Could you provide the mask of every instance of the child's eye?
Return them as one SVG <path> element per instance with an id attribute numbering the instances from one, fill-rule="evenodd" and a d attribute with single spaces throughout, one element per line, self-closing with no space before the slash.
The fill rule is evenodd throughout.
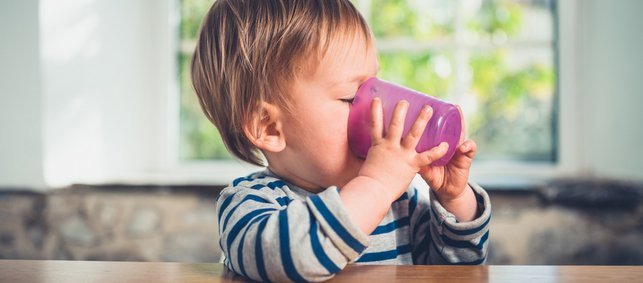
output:
<path id="1" fill-rule="evenodd" d="M 354 97 L 352 98 L 339 99 L 342 101 L 349 104 L 353 104 L 352 103 L 354 99 Z"/>

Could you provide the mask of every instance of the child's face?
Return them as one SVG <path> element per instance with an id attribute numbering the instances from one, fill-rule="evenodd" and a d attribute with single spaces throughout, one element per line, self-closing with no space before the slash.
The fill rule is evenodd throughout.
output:
<path id="1" fill-rule="evenodd" d="M 283 157 L 278 164 L 269 167 L 276 173 L 294 184 L 313 192 L 334 185 L 341 187 L 356 176 L 363 162 L 349 150 L 347 134 L 347 124 L 350 107 L 350 101 L 354 96 L 359 86 L 367 79 L 376 75 L 379 68 L 374 44 L 370 40 L 367 44 L 362 36 L 358 36 L 352 39 L 337 39 L 332 42 L 325 56 L 319 63 L 317 69 L 309 74 L 299 76 L 293 86 L 291 96 L 293 104 L 293 113 L 285 117 L 283 127 L 286 143 Z"/>

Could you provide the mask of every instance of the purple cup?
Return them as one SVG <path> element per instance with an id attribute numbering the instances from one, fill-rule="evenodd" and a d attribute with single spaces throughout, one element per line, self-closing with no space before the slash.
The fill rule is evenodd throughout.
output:
<path id="1" fill-rule="evenodd" d="M 446 155 L 430 165 L 435 166 L 442 166 L 448 163 L 453 156 L 458 145 L 462 129 L 462 125 L 460 112 L 455 105 L 442 101 L 411 89 L 378 79 L 374 77 L 369 79 L 360 86 L 352 103 L 348 121 L 348 139 L 352 151 L 361 158 L 365 158 L 371 145 L 371 104 L 374 97 L 379 97 L 383 107 L 384 130 L 387 131 L 394 110 L 397 103 L 402 100 L 406 100 L 409 104 L 404 126 L 403 137 L 405 137 L 418 116 L 423 106 L 427 104 L 431 106 L 434 111 L 416 148 L 416 152 L 422 152 L 437 146 L 442 142 L 447 142 L 449 147 Z"/>

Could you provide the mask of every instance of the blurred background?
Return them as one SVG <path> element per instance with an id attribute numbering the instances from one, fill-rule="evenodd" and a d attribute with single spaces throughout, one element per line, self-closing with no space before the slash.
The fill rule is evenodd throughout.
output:
<path id="1" fill-rule="evenodd" d="M 0 2 L 0 259 L 52 259 L 217 262 L 220 254 L 214 205 L 219 192 L 231 179 L 258 170 L 229 157 L 215 128 L 203 117 L 190 83 L 189 64 L 201 20 L 213 0 L 8 0 Z M 471 177 L 490 192 L 493 208 L 488 264 L 643 264 L 643 110 L 643 54 L 643 0 L 354 0 L 377 38 L 381 68 L 380 77 L 463 106 L 470 137 L 480 146 Z"/>

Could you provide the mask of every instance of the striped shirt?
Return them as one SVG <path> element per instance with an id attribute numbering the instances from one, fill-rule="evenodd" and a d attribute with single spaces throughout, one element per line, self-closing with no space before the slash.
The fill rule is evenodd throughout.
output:
<path id="1" fill-rule="evenodd" d="M 350 218 L 339 196 L 338 187 L 330 187 L 317 194 L 310 193 L 280 179 L 269 171 L 265 170 L 234 180 L 231 185 L 223 190 L 217 202 L 217 211 L 221 246 L 225 266 L 239 274 L 255 280 L 266 281 L 321 281 L 329 279 L 349 263 L 366 264 L 481 264 L 486 260 L 489 233 L 490 203 L 487 193 L 479 186 L 470 183 L 478 201 L 479 217 L 469 222 L 461 223 L 438 202 L 426 184 L 417 176 L 404 194 L 394 202 L 379 226 L 369 235 L 364 234 Z"/>

